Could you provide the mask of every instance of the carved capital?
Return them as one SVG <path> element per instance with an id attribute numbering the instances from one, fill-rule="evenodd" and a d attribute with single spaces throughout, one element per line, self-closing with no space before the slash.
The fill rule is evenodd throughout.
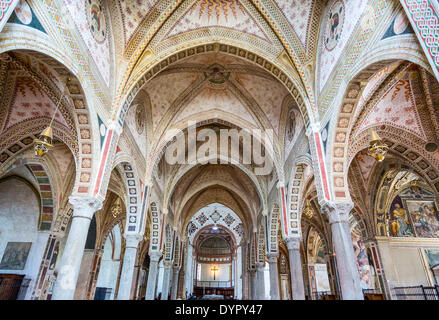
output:
<path id="1" fill-rule="evenodd" d="M 277 263 L 278 255 L 279 257 L 278 253 L 270 253 L 266 255 L 268 256 L 267 257 L 270 264 L 273 263 Z"/>
<path id="2" fill-rule="evenodd" d="M 354 206 L 354 202 L 325 202 L 322 206 L 322 212 L 328 217 L 330 224 L 337 223 L 348 223 L 349 219 L 349 215 L 351 211 Z"/>
<path id="3" fill-rule="evenodd" d="M 162 211 L 163 215 L 167 215 L 169 211 L 168 212 L 168 208 L 163 208 Z"/>
<path id="4" fill-rule="evenodd" d="M 170 269 L 172 267 L 173 263 L 172 261 L 164 261 L 163 264 L 165 269 Z"/>
<path id="5" fill-rule="evenodd" d="M 301 239 L 297 237 L 292 237 L 285 239 L 285 240 L 288 250 L 298 250 L 300 249 Z"/>
<path id="6" fill-rule="evenodd" d="M 124 235 L 126 242 L 126 247 L 137 248 L 139 243 L 143 238 L 143 235 L 141 234 L 126 234 Z"/>
<path id="7" fill-rule="evenodd" d="M 102 201 L 96 198 L 87 196 L 70 196 L 69 199 L 69 203 L 72 204 L 73 208 L 73 217 L 77 217 L 80 216 L 92 219 L 94 213 L 102 208 Z"/>
<path id="8" fill-rule="evenodd" d="M 119 137 L 122 133 L 123 129 L 117 121 L 114 121 L 110 123 L 108 127 L 108 130 L 113 130 L 113 132 L 115 132 Z"/>
<path id="9" fill-rule="evenodd" d="M 265 265 L 263 264 L 265 263 L 259 262 L 255 264 L 255 265 L 257 269 L 258 270 L 259 270 L 263 269 Z"/>
<path id="10" fill-rule="evenodd" d="M 149 252 L 150 260 L 154 262 L 158 262 L 160 259 L 162 255 L 163 254 L 159 251 L 151 251 Z"/>

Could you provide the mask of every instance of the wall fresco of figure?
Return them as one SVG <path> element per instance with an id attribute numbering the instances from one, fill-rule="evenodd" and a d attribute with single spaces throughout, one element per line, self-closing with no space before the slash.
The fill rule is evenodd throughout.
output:
<path id="1" fill-rule="evenodd" d="M 410 221 L 402 202 L 401 198 L 398 195 L 393 201 L 391 205 L 389 214 L 390 218 L 389 223 L 390 231 L 390 235 L 397 237 L 409 237 L 414 236 L 413 229 Z"/>
<path id="2" fill-rule="evenodd" d="M 439 237 L 439 220 L 438 213 L 435 207 L 434 201 L 407 200 L 406 202 L 408 211 L 413 222 L 413 225 L 417 236 L 430 238 L 435 237 Z"/>

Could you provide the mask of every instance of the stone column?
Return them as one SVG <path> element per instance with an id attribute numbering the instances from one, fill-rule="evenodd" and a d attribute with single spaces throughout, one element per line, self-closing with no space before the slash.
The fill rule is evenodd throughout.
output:
<path id="1" fill-rule="evenodd" d="M 260 300 L 264 300 L 265 298 L 265 292 L 264 273 L 264 263 L 257 263 L 256 265 L 257 269 L 256 274 L 257 274 L 256 279 L 257 277 L 257 299 Z"/>
<path id="2" fill-rule="evenodd" d="M 171 291 L 171 300 L 176 300 L 177 296 L 178 286 L 179 275 L 180 267 L 175 267 L 174 265 L 173 270 L 172 282 Z"/>
<path id="3" fill-rule="evenodd" d="M 187 295 L 186 299 L 187 299 L 192 292 L 193 284 L 192 276 L 193 266 L 193 248 L 191 244 L 189 242 L 187 252 L 187 257 L 185 274 L 186 286 L 185 284 Z"/>
<path id="4" fill-rule="evenodd" d="M 164 273 L 163 280 L 162 291 L 161 300 L 168 300 L 169 291 L 171 276 L 171 270 L 172 264 L 173 263 L 165 261 L 167 262 L 164 262 Z"/>
<path id="5" fill-rule="evenodd" d="M 257 289 L 256 284 L 257 286 L 256 275 L 256 270 L 254 269 L 252 269 L 248 271 L 248 273 L 250 278 L 251 296 L 251 300 L 257 300 Z"/>
<path id="6" fill-rule="evenodd" d="M 242 292 L 243 294 L 242 285 L 242 250 L 240 245 L 237 249 L 236 260 L 236 272 L 235 291 L 235 295 L 238 300 L 242 300 Z"/>
<path id="7" fill-rule="evenodd" d="M 352 238 L 351 238 L 349 222 L 349 214 L 353 207 L 353 202 L 325 202 L 322 207 L 322 211 L 328 216 L 331 227 L 333 245 L 336 256 L 336 261 L 338 274 L 341 290 L 342 299 L 347 300 L 364 300 L 357 267 L 355 260 Z"/>
<path id="8" fill-rule="evenodd" d="M 305 300 L 305 291 L 303 277 L 302 265 L 300 251 L 300 245 L 301 241 L 300 238 L 287 238 L 286 241 L 289 253 L 289 258 L 291 278 L 292 300 Z"/>
<path id="9" fill-rule="evenodd" d="M 154 300 L 155 290 L 156 292 L 156 287 L 158 272 L 158 263 L 162 254 L 158 251 L 151 251 L 153 252 L 149 252 L 150 259 L 149 274 L 148 272 L 147 288 L 146 293 L 145 300 Z"/>
<path id="10" fill-rule="evenodd" d="M 276 254 L 271 253 L 267 255 L 267 257 L 269 262 L 270 282 L 270 292 L 271 300 L 280 300 L 279 284 L 278 267 L 278 256 L 277 252 Z"/>
<path id="11" fill-rule="evenodd" d="M 73 214 L 69 233 L 61 260 L 58 276 L 53 291 L 52 300 L 72 300 L 74 295 L 78 278 L 88 232 L 89 226 L 94 213 L 102 208 L 102 202 L 96 198 L 90 197 L 70 196 L 69 201 L 73 207 Z"/>
<path id="12" fill-rule="evenodd" d="M 133 234 L 131 235 L 125 235 L 126 242 L 126 246 L 124 255 L 121 275 L 119 284 L 119 288 L 117 296 L 117 300 L 129 300 L 130 298 L 133 281 L 134 267 L 136 259 L 137 253 L 137 248 L 139 243 L 142 239 L 142 234 Z"/>

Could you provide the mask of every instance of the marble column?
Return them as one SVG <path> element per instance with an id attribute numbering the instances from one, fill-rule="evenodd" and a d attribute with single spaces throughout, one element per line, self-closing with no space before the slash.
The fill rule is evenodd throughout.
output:
<path id="1" fill-rule="evenodd" d="M 267 255 L 267 257 L 269 262 L 270 284 L 270 294 L 271 300 L 280 300 L 279 282 L 278 267 L 278 256 L 277 252 L 276 254 L 271 253 Z"/>
<path id="2" fill-rule="evenodd" d="M 94 213 L 102 208 L 102 202 L 96 198 L 90 197 L 70 196 L 69 201 L 73 207 L 73 214 L 70 229 L 61 260 L 57 279 L 53 291 L 52 300 L 72 300 L 74 296 L 82 260 L 89 227 Z"/>
<path id="3" fill-rule="evenodd" d="M 237 249 L 236 260 L 236 271 L 235 290 L 235 297 L 239 300 L 241 300 L 243 295 L 242 296 L 243 291 L 242 278 L 242 250 L 240 245 Z"/>
<path id="4" fill-rule="evenodd" d="M 171 300 L 176 300 L 177 296 L 178 287 L 178 283 L 179 277 L 180 267 L 175 267 L 174 265 L 173 270 L 173 272 L 171 286 Z"/>
<path id="5" fill-rule="evenodd" d="M 121 275 L 119 284 L 119 288 L 117 296 L 117 300 L 130 300 L 131 290 L 133 283 L 134 267 L 136 259 L 137 253 L 137 248 L 139 243 L 142 239 L 142 234 L 133 234 L 131 235 L 125 235 L 126 242 L 126 246 L 124 255 Z"/>
<path id="6" fill-rule="evenodd" d="M 302 266 L 300 250 L 300 246 L 301 242 L 300 238 L 287 238 L 286 243 L 288 248 L 291 278 L 292 300 L 305 300 L 305 290 L 304 286 Z"/>
<path id="7" fill-rule="evenodd" d="M 164 274 L 163 278 L 162 291 L 161 300 L 168 300 L 169 291 L 171 276 L 171 271 L 172 263 L 167 261 L 165 261 L 164 264 Z"/>
<path id="8" fill-rule="evenodd" d="M 265 300 L 265 291 L 264 272 L 264 263 L 257 263 L 256 265 L 257 269 L 256 273 L 257 283 L 257 299 L 260 300 Z"/>
<path id="9" fill-rule="evenodd" d="M 186 263 L 185 276 L 185 286 L 187 295 L 187 299 L 192 292 L 193 283 L 192 280 L 193 260 L 193 256 L 192 258 L 193 252 L 193 248 L 191 244 L 188 244 L 187 255 Z"/>
<path id="10" fill-rule="evenodd" d="M 353 207 L 353 202 L 327 202 L 323 204 L 322 209 L 323 213 L 327 215 L 331 226 L 332 240 L 336 257 L 336 262 L 337 268 L 341 291 L 342 299 L 347 300 L 363 300 L 364 298 L 360 282 L 360 279 L 355 259 L 353 244 L 350 232 L 349 219 L 350 212 Z"/>
<path id="11" fill-rule="evenodd" d="M 251 296 L 251 300 L 257 300 L 257 287 L 256 274 L 256 270 L 254 269 L 252 269 L 248 271 L 248 273 L 250 278 Z"/>
<path id="12" fill-rule="evenodd" d="M 151 251 L 153 252 L 149 252 L 150 259 L 149 274 L 148 272 L 147 288 L 146 293 L 145 300 L 154 300 L 155 293 L 158 274 L 158 264 L 162 254 L 158 251 Z"/>

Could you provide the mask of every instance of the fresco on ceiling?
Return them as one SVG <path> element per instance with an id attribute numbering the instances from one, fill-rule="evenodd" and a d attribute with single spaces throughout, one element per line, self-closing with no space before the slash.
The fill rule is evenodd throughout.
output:
<path id="1" fill-rule="evenodd" d="M 46 33 L 40 22 L 36 16 L 26 0 L 21 0 L 18 4 L 8 20 L 8 23 L 13 23 L 28 26 L 43 32 Z"/>
<path id="2" fill-rule="evenodd" d="M 390 38 L 391 37 L 406 34 L 413 34 L 414 32 L 404 11 L 401 11 L 395 18 L 384 35 L 382 39 Z"/>
<path id="3" fill-rule="evenodd" d="M 367 0 L 333 0 L 328 2 L 328 10 L 326 12 L 322 22 L 322 40 L 320 45 L 319 62 L 319 91 L 323 89 L 342 54 L 355 28 L 359 26 L 362 23 L 361 18 L 367 6 Z"/>

